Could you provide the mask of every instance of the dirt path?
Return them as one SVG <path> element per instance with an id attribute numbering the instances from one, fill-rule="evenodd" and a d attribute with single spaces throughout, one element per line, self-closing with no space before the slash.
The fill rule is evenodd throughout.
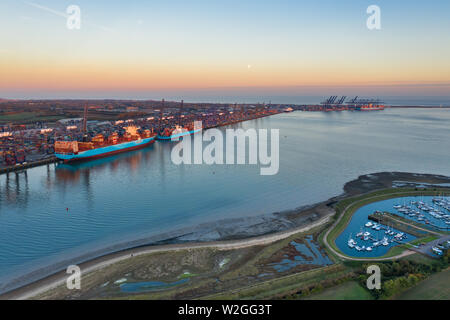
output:
<path id="1" fill-rule="evenodd" d="M 327 223 L 330 219 L 333 213 L 331 212 L 310 225 L 299 227 L 294 229 L 268 235 L 239 240 L 210 242 L 206 243 L 199 243 L 181 244 L 141 247 L 127 250 L 121 253 L 111 254 L 79 265 L 84 275 L 94 272 L 118 262 L 137 256 L 153 253 L 194 249 L 203 248 L 211 248 L 221 250 L 227 250 L 244 248 L 253 246 L 266 245 L 289 237 L 295 234 L 305 232 Z M 32 298 L 47 291 L 55 288 L 65 283 L 68 275 L 64 272 L 60 272 L 54 275 L 26 286 L 0 296 L 0 299 L 16 299 L 20 300 Z"/>

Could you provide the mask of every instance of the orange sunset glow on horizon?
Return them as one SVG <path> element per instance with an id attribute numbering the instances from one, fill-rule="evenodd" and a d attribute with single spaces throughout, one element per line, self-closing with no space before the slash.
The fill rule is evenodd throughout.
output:
<path id="1" fill-rule="evenodd" d="M 253 8 L 259 15 L 235 13 L 232 9 L 197 3 L 180 15 L 161 4 L 150 9 L 145 5 L 138 5 L 126 10 L 117 4 L 103 7 L 82 0 L 80 6 L 85 22 L 79 30 L 70 30 L 66 27 L 65 6 L 55 1 L 27 2 L 8 2 L 0 5 L 0 18 L 13 32 L 1 31 L 3 41 L 0 50 L 0 96 L 14 96 L 15 92 L 37 91 L 60 92 L 101 90 L 105 92 L 151 90 L 229 88 L 270 88 L 282 92 L 297 87 L 332 87 L 355 88 L 361 86 L 384 87 L 395 93 L 396 87 L 402 95 L 420 88 L 423 94 L 450 96 L 450 42 L 444 40 L 450 34 L 448 21 L 437 24 L 441 17 L 438 13 L 432 22 L 406 26 L 407 17 L 401 15 L 401 6 L 385 2 L 383 28 L 374 32 L 365 27 L 366 14 L 364 5 L 331 6 L 325 9 L 309 4 L 290 3 L 291 7 L 279 8 L 272 12 L 264 2 Z M 414 2 L 415 14 L 420 14 L 421 5 Z M 298 9 L 296 17 L 290 12 Z M 236 8 L 247 8 L 244 3 Z M 143 14 L 147 8 L 150 16 Z M 449 5 L 440 3 L 443 9 Z"/>

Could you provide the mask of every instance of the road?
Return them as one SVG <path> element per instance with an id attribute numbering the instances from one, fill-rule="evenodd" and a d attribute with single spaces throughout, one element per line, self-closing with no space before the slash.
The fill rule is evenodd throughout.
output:
<path id="1" fill-rule="evenodd" d="M 442 236 L 438 239 L 431 241 L 425 244 L 425 245 L 418 248 L 414 248 L 413 250 L 419 253 L 430 256 L 435 258 L 439 256 L 435 255 L 433 255 L 432 252 L 432 247 L 442 243 L 450 240 L 450 235 L 446 235 Z"/>

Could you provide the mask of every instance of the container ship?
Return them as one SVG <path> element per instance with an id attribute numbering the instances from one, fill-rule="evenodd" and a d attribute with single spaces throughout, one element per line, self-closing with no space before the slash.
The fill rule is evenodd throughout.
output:
<path id="1" fill-rule="evenodd" d="M 159 128 L 161 129 L 158 134 L 157 137 L 158 140 L 163 140 L 167 141 L 184 136 L 190 135 L 201 131 L 203 129 L 200 127 L 195 127 L 194 122 L 184 126 L 177 125 L 164 127 L 168 124 L 163 124 L 162 121 L 164 118 L 164 109 L 165 101 L 163 98 L 160 113 L 160 119 Z M 183 99 L 180 106 L 179 113 L 177 119 L 178 123 L 181 123 L 184 116 L 182 114 L 184 103 Z"/>
<path id="2" fill-rule="evenodd" d="M 103 135 L 99 134 L 92 138 L 90 142 L 68 141 L 55 141 L 55 156 L 65 162 L 79 161 L 88 160 L 105 157 L 116 154 L 146 147 L 154 143 L 155 142 L 156 134 L 149 130 L 146 130 L 139 132 L 137 127 L 132 126 L 128 127 L 125 127 L 125 133 L 120 137 L 117 132 L 115 132 L 105 139 Z"/>
<path id="3" fill-rule="evenodd" d="M 365 105 L 357 106 L 356 105 L 355 110 L 360 111 L 369 111 L 384 110 L 385 108 L 385 106 L 380 104 L 367 104 Z"/>
<path id="4" fill-rule="evenodd" d="M 176 128 L 166 128 L 161 131 L 157 136 L 158 141 L 159 140 L 170 140 L 173 138 L 178 138 L 184 136 L 190 135 L 201 131 L 203 129 L 201 128 L 197 128 L 193 126 L 187 126 L 183 127 L 179 126 L 174 127 Z"/>

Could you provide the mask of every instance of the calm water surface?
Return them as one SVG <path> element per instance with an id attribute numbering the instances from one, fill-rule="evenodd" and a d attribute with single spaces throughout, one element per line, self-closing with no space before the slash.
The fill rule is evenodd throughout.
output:
<path id="1" fill-rule="evenodd" d="M 401 171 L 450 175 L 450 110 L 428 109 L 393 109 L 380 112 L 351 112 L 329 113 L 295 112 L 246 122 L 235 126 L 245 128 L 280 128 L 280 171 L 275 176 L 261 176 L 257 165 L 206 165 L 176 166 L 170 160 L 171 143 L 158 143 L 147 149 L 76 165 L 52 165 L 34 168 L 23 173 L 0 176 L 0 282 L 4 285 L 14 277 L 22 275 L 39 267 L 54 266 L 56 262 L 78 262 L 74 257 L 113 245 L 123 248 L 120 244 L 169 231 L 221 219 L 255 215 L 288 209 L 324 200 L 341 193 L 344 184 L 362 174 L 384 171 Z"/>

